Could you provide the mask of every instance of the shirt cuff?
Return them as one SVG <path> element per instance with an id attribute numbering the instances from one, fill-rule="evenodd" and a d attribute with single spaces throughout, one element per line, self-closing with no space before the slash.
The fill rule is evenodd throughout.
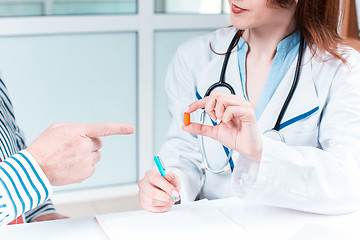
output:
<path id="1" fill-rule="evenodd" d="M 242 198 L 246 196 L 256 184 L 258 180 L 259 171 L 260 165 L 257 163 L 241 155 L 240 154 L 235 165 L 232 178 L 232 188 L 234 193 L 237 197 Z"/>
<path id="2" fill-rule="evenodd" d="M 40 205 L 36 208 L 29 211 L 25 213 L 25 218 L 28 223 L 32 222 L 37 218 L 41 216 L 53 213 L 56 213 L 56 210 L 51 200 L 49 199 L 44 203 Z"/>
<path id="3" fill-rule="evenodd" d="M 0 192 L 5 201 L 8 210 L 9 218 L 13 219 L 38 206 L 47 200 L 52 194 L 52 188 L 49 181 L 40 167 L 33 157 L 26 151 L 24 150 L 6 159 L 0 164 Z"/>

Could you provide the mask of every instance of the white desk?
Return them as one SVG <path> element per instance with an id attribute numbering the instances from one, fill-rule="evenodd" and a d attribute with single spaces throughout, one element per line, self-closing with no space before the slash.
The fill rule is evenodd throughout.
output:
<path id="1" fill-rule="evenodd" d="M 87 217 L 83 218 L 76 218 L 45 222 L 7 226 L 0 230 L 0 240 L 25 240 L 29 239 L 33 240 L 78 240 L 82 239 L 97 240 L 108 240 L 108 239 L 95 221 L 93 217 Z"/>
<path id="2" fill-rule="evenodd" d="M 360 212 L 341 216 L 328 216 L 306 213 L 284 209 L 248 203 L 234 198 L 210 201 L 213 205 L 247 232 L 252 239 L 266 239 L 287 240 L 306 225 L 313 223 L 328 227 L 337 231 L 338 230 L 345 233 L 350 233 L 360 239 Z M 108 240 L 92 216 L 83 218 L 69 219 L 38 223 L 11 226 L 7 226 L 0 230 L 0 240 L 32 239 L 41 240 L 55 239 L 68 240 L 76 239 L 103 240 Z"/>
<path id="3" fill-rule="evenodd" d="M 301 229 L 307 225 L 312 224 L 318 224 L 332 229 L 329 230 L 339 231 L 357 237 L 354 239 L 360 239 L 360 211 L 350 214 L 338 216 L 329 216 L 302 212 L 286 209 L 248 203 L 234 198 L 229 199 L 215 200 L 211 203 L 242 228 L 254 239 L 265 239 L 288 240 Z M 313 239 L 322 240 L 326 238 L 315 238 Z M 313 238 L 306 238 L 306 240 L 312 240 Z M 347 240 L 351 238 L 345 238 L 342 240 Z"/>

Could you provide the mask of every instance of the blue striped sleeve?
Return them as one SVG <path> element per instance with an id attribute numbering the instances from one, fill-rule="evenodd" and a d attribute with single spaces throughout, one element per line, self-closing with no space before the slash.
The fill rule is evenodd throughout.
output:
<path id="1" fill-rule="evenodd" d="M 56 213 L 56 212 L 55 208 L 51 200 L 49 199 L 44 203 L 39 205 L 38 207 L 26 212 L 24 216 L 25 216 L 26 222 L 30 223 L 31 222 L 40 216 L 52 213 Z"/>
<path id="2" fill-rule="evenodd" d="M 21 151 L 0 163 L 0 226 L 5 225 L 17 217 L 47 201 L 52 193 L 52 189 L 48 180 L 38 164 L 29 153 L 25 151 Z"/>

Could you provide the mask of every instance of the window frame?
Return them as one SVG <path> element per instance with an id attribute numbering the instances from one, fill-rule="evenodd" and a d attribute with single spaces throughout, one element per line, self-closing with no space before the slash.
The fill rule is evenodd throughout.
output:
<path id="1" fill-rule="evenodd" d="M 85 15 L 63 16 L 46 16 L 24 17 L 0 18 L 0 37 L 59 34 L 84 33 L 130 32 L 137 32 L 138 37 L 137 46 L 137 56 L 138 60 L 137 77 L 138 86 L 137 93 L 137 98 L 138 102 L 137 111 L 138 116 L 137 123 L 138 128 L 137 151 L 137 161 L 138 165 L 137 176 L 137 181 L 141 179 L 147 170 L 153 168 L 154 144 L 155 139 L 154 124 L 154 46 L 155 31 L 199 30 L 220 28 L 231 24 L 228 14 L 211 14 L 207 15 L 193 14 L 177 14 L 155 13 L 155 0 L 138 0 L 137 4 L 138 14 L 110 15 Z M 56 193 L 53 199 L 55 203 L 60 204 L 72 202 L 77 202 L 133 195 L 137 193 L 138 189 L 136 184 L 129 185 L 81 190 Z M 47 11 L 51 11 L 51 3 L 48 7 Z"/>

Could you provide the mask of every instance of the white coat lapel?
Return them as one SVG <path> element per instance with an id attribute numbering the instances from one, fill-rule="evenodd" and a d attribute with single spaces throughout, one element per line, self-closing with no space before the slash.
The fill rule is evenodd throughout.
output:
<path id="1" fill-rule="evenodd" d="M 202 99 L 210 86 L 215 83 L 219 81 L 220 79 L 221 72 L 224 59 L 225 56 L 220 55 L 214 57 L 205 68 L 203 72 L 200 75 L 198 81 L 197 90 Z M 242 94 L 242 91 L 240 81 L 240 75 L 238 63 L 238 56 L 236 48 L 230 56 L 225 76 L 226 83 L 230 84 L 234 89 L 236 94 Z M 219 88 L 214 90 L 222 90 Z"/>
<path id="2" fill-rule="evenodd" d="M 223 57 L 221 56 L 215 56 L 204 69 L 199 76 L 197 83 L 197 92 L 198 98 L 203 98 L 208 88 L 213 84 L 219 80 L 221 68 L 221 64 Z"/>
<path id="3" fill-rule="evenodd" d="M 283 118 L 280 128 L 282 129 L 310 116 L 319 110 L 319 103 L 312 75 L 311 51 L 307 47 L 304 54 L 303 65 L 299 81 L 293 96 Z M 268 130 L 273 128 L 280 112 L 291 88 L 295 73 L 297 58 L 296 59 L 276 91 L 268 104 L 259 120 L 259 127 L 261 132 Z"/>
<path id="4" fill-rule="evenodd" d="M 220 80 L 221 72 L 225 55 L 217 55 L 210 50 L 209 47 L 209 52 L 213 57 L 207 65 L 199 75 L 197 81 L 197 89 L 199 97 L 203 97 L 210 86 Z M 240 74 L 238 64 L 238 59 L 237 48 L 235 47 L 230 56 L 225 76 L 225 81 L 229 84 L 234 88 L 236 94 L 242 93 L 241 85 L 240 80 Z M 235 34 L 237 30 L 236 28 L 228 28 L 221 31 L 219 31 L 211 43 L 214 50 L 219 53 L 225 53 Z"/>

